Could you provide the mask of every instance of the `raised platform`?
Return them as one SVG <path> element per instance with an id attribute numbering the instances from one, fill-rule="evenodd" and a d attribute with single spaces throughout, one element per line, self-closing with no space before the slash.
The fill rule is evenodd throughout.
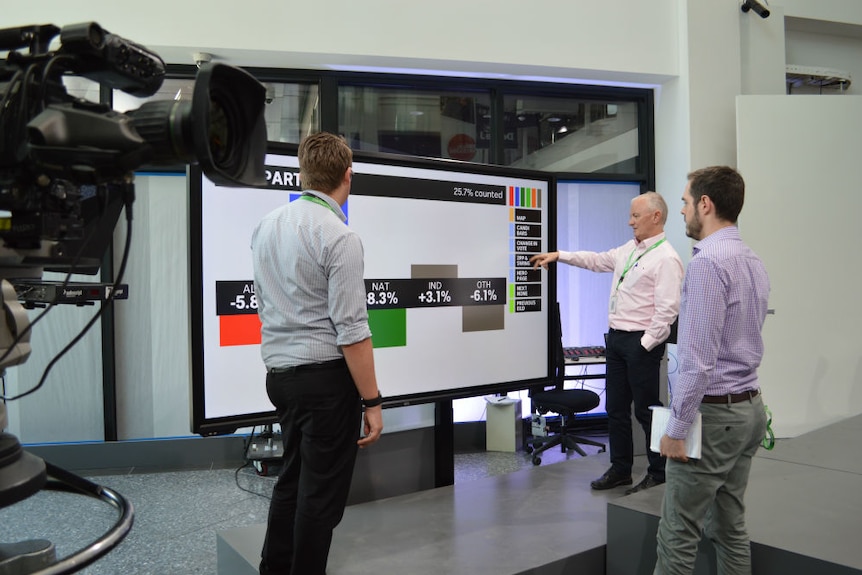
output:
<path id="1" fill-rule="evenodd" d="M 826 575 L 862 575 L 862 552 L 859 535 L 862 530 L 862 453 L 862 416 L 843 421 L 799 437 L 778 442 L 773 451 L 760 450 L 754 461 L 746 497 L 746 518 L 752 546 L 752 568 L 759 575 L 784 575 L 791 573 Z M 655 540 L 664 488 L 660 487 L 609 501 L 607 520 L 607 570 L 615 575 L 652 574 L 656 557 Z M 715 556 L 711 543 L 701 541 L 695 574 L 714 574 Z"/>
<path id="2" fill-rule="evenodd" d="M 501 575 L 559 575 L 576 572 L 582 575 L 605 575 L 606 508 L 609 500 L 623 494 L 622 488 L 605 492 L 591 492 L 589 482 L 602 474 L 609 465 L 607 452 L 583 458 L 574 453 L 564 462 L 530 468 L 508 474 L 376 501 L 349 506 L 342 522 L 335 531 L 327 572 L 331 575 L 379 575 L 383 573 Z M 217 541 L 218 575 L 255 575 L 264 533 L 264 525 L 219 532 Z"/>
<path id="3" fill-rule="evenodd" d="M 664 487 L 624 497 L 624 488 L 592 493 L 588 483 L 609 467 L 607 452 L 452 486 L 350 506 L 335 532 L 328 572 L 332 575 L 396 573 L 424 574 L 553 575 L 576 572 L 582 575 L 651 573 L 655 558 L 655 535 Z M 757 574 L 815 573 L 825 575 L 862 575 L 862 547 L 858 544 L 862 525 L 862 454 L 862 415 L 791 440 L 779 441 L 772 452 L 761 450 L 755 461 L 746 499 L 754 569 Z M 261 525 L 218 533 L 218 574 L 223 575 L 255 575 L 265 526 Z M 705 567 L 712 552 L 710 543 L 702 544 L 697 573 L 715 572 Z M 636 479 L 643 472 L 644 460 L 635 471 Z"/>

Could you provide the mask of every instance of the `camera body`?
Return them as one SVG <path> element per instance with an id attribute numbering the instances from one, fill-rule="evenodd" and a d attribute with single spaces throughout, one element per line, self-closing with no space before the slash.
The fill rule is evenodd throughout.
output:
<path id="1" fill-rule="evenodd" d="M 78 75 L 138 97 L 152 96 L 160 89 L 165 75 L 165 63 L 147 48 L 106 31 L 93 21 L 60 28 L 51 24 L 0 29 L 0 51 L 9 51 L 6 60 L 0 64 L 0 212 L 0 278 L 40 275 L 42 270 L 77 271 L 94 269 L 93 258 L 103 254 L 119 211 L 107 206 L 130 203 L 135 169 L 199 163 L 207 177 L 222 185 L 256 186 L 265 183 L 263 163 L 266 148 L 265 87 L 242 69 L 218 63 L 203 63 L 198 72 L 191 101 L 149 100 L 136 110 L 121 114 L 99 103 L 71 96 L 63 85 L 63 76 Z M 59 48 L 48 49 L 59 35 Z"/>
<path id="2" fill-rule="evenodd" d="M 110 242 L 120 212 L 125 208 L 129 223 L 134 195 L 134 172 L 141 168 L 198 164 L 209 178 L 222 186 L 265 186 L 264 158 L 266 150 L 265 87 L 242 69 L 215 63 L 202 63 L 197 74 L 191 101 L 152 100 L 127 113 L 117 113 L 104 104 L 71 96 L 62 81 L 68 75 L 81 76 L 135 96 L 146 97 L 157 94 L 166 73 L 163 60 L 145 47 L 108 32 L 92 21 L 60 28 L 51 24 L 0 29 L 0 52 L 7 52 L 6 60 L 0 63 L 0 306 L 0 374 L 7 367 L 25 362 L 30 354 L 30 323 L 16 287 L 40 285 L 44 270 L 95 274 Z M 15 436 L 4 432 L 7 423 L 4 403 L 0 403 L 0 509 L 38 492 L 46 481 L 46 466 L 41 460 L 23 451 Z M 59 35 L 59 48 L 49 49 Z"/>

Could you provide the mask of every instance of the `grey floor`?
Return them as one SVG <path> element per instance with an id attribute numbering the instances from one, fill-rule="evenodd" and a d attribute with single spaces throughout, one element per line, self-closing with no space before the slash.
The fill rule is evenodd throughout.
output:
<path id="1" fill-rule="evenodd" d="M 267 495 L 275 478 L 259 476 L 252 468 L 196 470 L 162 473 L 135 473 L 133 469 L 124 474 L 86 477 L 93 482 L 113 489 L 132 502 L 135 509 L 134 527 L 119 546 L 102 558 L 79 572 L 90 575 L 216 574 L 216 533 L 228 529 L 265 523 L 269 501 Z M 44 491 L 0 511 L 0 542 L 5 544 L 32 539 L 46 539 L 55 544 L 58 557 L 65 557 L 85 547 L 109 529 L 116 521 L 117 513 L 109 506 L 95 499 L 57 492 Z M 455 455 L 455 484 L 534 467 L 526 453 L 477 452 Z M 580 456 L 552 449 L 543 455 L 542 467 Z M 596 448 L 586 447 L 588 455 L 596 453 Z"/>

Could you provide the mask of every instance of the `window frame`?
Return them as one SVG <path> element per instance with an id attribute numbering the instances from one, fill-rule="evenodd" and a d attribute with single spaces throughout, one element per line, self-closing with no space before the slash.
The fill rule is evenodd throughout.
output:
<path id="1" fill-rule="evenodd" d="M 655 189 L 655 150 L 654 91 L 648 88 L 625 87 L 569 83 L 540 82 L 516 80 L 420 75 L 246 67 L 246 71 L 262 82 L 281 83 L 317 83 L 320 99 L 320 130 L 335 133 L 339 132 L 339 91 L 344 86 L 489 93 L 491 105 L 491 148 L 489 156 L 494 165 L 504 165 L 504 99 L 510 96 L 569 98 L 576 100 L 606 101 L 610 103 L 631 102 L 637 106 L 639 168 L 636 172 L 615 174 L 590 172 L 554 172 L 558 178 L 570 180 L 621 181 L 640 181 L 643 191 Z M 198 71 L 194 65 L 167 65 L 166 78 L 192 78 Z"/>

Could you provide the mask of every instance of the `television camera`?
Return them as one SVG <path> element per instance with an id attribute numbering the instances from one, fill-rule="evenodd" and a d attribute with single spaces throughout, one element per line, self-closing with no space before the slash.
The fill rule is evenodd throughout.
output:
<path id="1" fill-rule="evenodd" d="M 0 63 L 0 283 L 5 321 L 0 321 L 0 371 L 26 361 L 30 351 L 28 317 L 21 300 L 32 305 L 24 296 L 40 286 L 44 271 L 68 272 L 64 286 L 68 285 L 72 273 L 96 273 L 123 208 L 130 226 L 134 193 L 134 172 L 139 169 L 198 164 L 211 180 L 221 185 L 250 187 L 263 184 L 266 129 L 263 115 L 266 88 L 244 70 L 220 63 L 202 63 L 197 73 L 191 100 L 151 100 L 123 114 L 106 105 L 71 95 L 63 81 L 69 76 L 80 76 L 140 98 L 155 96 L 164 81 L 165 63 L 157 54 L 140 45 L 104 30 L 95 21 L 60 27 L 50 24 L 0 29 L 0 52 L 6 52 L 6 60 Z M 23 450 L 14 435 L 6 433 L 5 404 L 0 401 L 0 509 L 38 492 L 47 483 L 46 463 Z M 120 282 L 129 244 L 114 285 Z"/>

